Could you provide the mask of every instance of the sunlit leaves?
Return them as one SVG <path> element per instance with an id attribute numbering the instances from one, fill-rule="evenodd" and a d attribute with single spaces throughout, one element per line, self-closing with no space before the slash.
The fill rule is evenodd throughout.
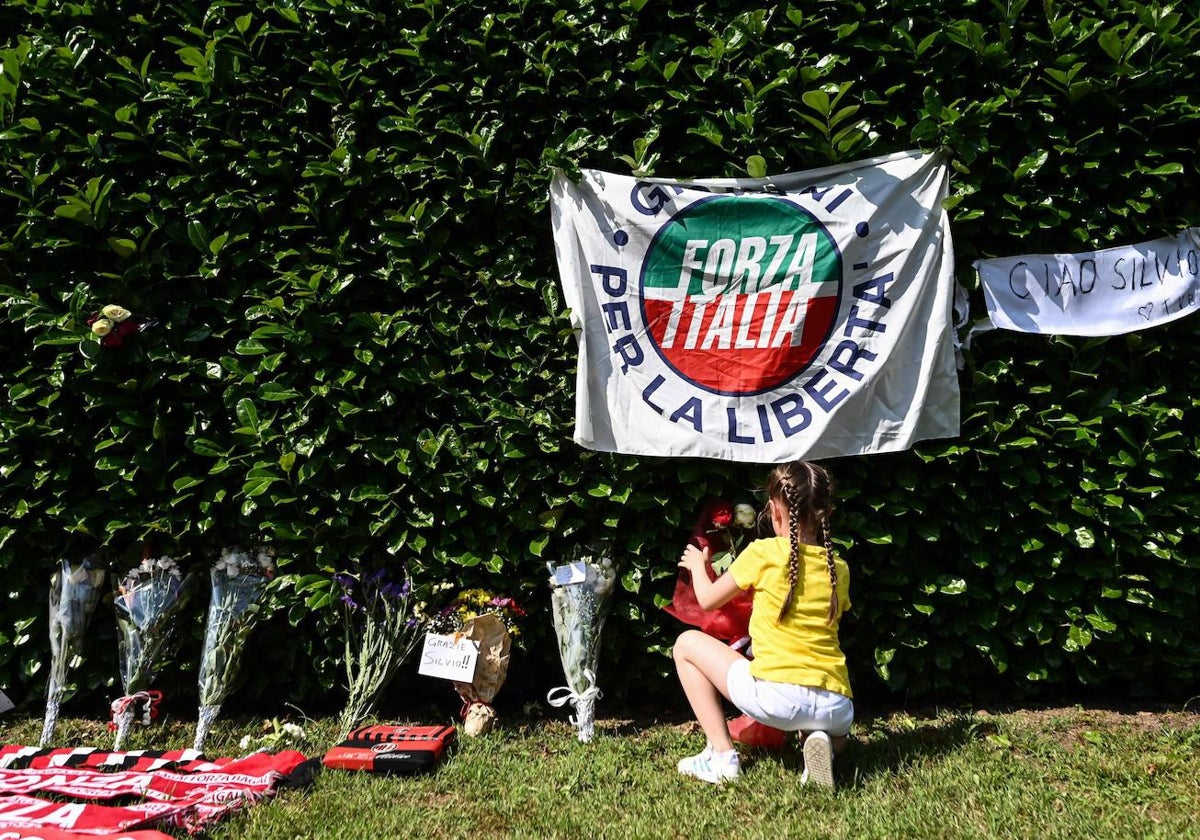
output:
<path id="1" fill-rule="evenodd" d="M 973 287 L 972 262 L 980 257 L 1081 251 L 1147 239 L 1195 223 L 1196 21 L 1168 3 L 1108 4 L 1102 17 L 1067 4 L 1022 2 L 879 7 L 842 2 L 774 7 L 717 3 L 528 4 L 329 2 L 266 5 L 234 1 L 203 8 L 180 4 L 130 16 L 40 14 L 63 4 L 9 4 L 20 23 L 0 39 L 0 304 L 8 343 L 0 418 L 0 500 L 14 523 L 0 527 L 0 563 L 14 591 L 42 592 L 46 570 L 29 561 L 104 543 L 124 561 L 148 534 L 179 542 L 199 559 L 235 531 L 272 540 L 306 576 L 371 553 L 458 585 L 487 585 L 544 606 L 546 565 L 597 534 L 613 540 L 627 602 L 605 633 L 632 686 L 669 666 L 660 653 L 678 628 L 653 605 L 671 591 L 678 548 L 706 495 L 753 499 L 766 467 L 594 454 L 572 443 L 576 341 L 557 284 L 547 198 L 549 167 L 591 167 L 646 176 L 765 176 L 913 149 L 948 148 L 954 168 L 949 208 L 960 283 Z M 840 500 L 832 538 L 853 566 L 853 602 L 843 633 L 857 685 L 919 698 L 1004 682 L 1007 691 L 1169 672 L 1185 682 L 1198 674 L 1194 366 L 1195 326 L 1186 320 L 1157 332 L 1093 342 L 982 334 L 964 354 L 962 436 L 904 453 L 832 461 Z M 296 588 L 282 588 L 288 616 L 272 650 L 298 650 L 249 689 L 292 699 L 331 686 L 328 634 Z M 86 318 L 112 301 L 160 322 L 117 354 L 87 338 Z M 0 678 L 29 685 L 24 648 L 44 644 L 39 597 L 10 599 L 5 626 L 21 628 L 22 655 L 0 661 Z M 556 656 L 545 624 L 531 629 L 532 657 Z M 111 650 L 97 653 L 96 685 L 111 677 Z"/>

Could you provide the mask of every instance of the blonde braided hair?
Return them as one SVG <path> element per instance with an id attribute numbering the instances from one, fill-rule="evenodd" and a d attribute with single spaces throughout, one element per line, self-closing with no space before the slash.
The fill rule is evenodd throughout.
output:
<path id="1" fill-rule="evenodd" d="M 796 461 L 775 467 L 768 479 L 767 492 L 769 498 L 784 506 L 788 512 L 788 535 L 790 546 L 788 565 L 789 588 L 776 623 L 781 622 L 791 607 L 800 573 L 801 530 L 818 531 L 825 552 L 831 590 L 826 622 L 831 625 L 838 616 L 840 606 L 837 593 L 837 574 L 834 557 L 830 519 L 833 508 L 833 484 L 828 472 L 819 465 L 804 461 Z"/>

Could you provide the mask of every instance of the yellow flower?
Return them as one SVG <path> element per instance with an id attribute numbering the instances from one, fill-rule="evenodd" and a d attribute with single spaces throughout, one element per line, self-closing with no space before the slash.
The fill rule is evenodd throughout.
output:
<path id="1" fill-rule="evenodd" d="M 482 606 L 490 600 L 490 595 L 482 589 L 475 588 L 463 591 L 457 599 L 460 603 L 478 607 Z"/>
<path id="2" fill-rule="evenodd" d="M 103 307 L 102 312 L 105 318 L 109 319 L 115 323 L 119 323 L 130 317 L 130 311 L 118 305 L 111 304 Z"/>
<path id="3" fill-rule="evenodd" d="M 95 335 L 103 337 L 109 334 L 113 328 L 113 322 L 107 318 L 100 318 L 91 324 L 91 330 Z"/>

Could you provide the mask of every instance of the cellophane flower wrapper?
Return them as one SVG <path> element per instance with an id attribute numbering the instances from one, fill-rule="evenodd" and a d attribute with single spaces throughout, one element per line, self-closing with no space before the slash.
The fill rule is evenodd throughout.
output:
<path id="1" fill-rule="evenodd" d="M 243 649 L 246 641 L 261 615 L 261 604 L 275 565 L 267 552 L 258 552 L 257 556 L 239 549 L 227 549 L 210 571 L 211 597 L 207 616 L 198 682 L 200 707 L 193 749 L 201 751 L 210 728 L 232 688 L 240 667 Z"/>
<path id="2" fill-rule="evenodd" d="M 125 695 L 121 700 L 128 701 L 135 694 L 149 687 L 155 671 L 167 652 L 177 616 L 186 602 L 192 577 L 185 577 L 171 558 L 147 559 L 120 583 L 114 602 L 118 628 L 118 657 L 120 673 Z M 121 710 L 116 716 L 117 733 L 113 750 L 120 750 L 134 716 L 129 703 L 118 702 Z"/>
<path id="3" fill-rule="evenodd" d="M 609 610 L 616 575 L 610 558 L 580 560 L 585 569 L 584 580 L 574 583 L 558 584 L 551 577 L 551 600 L 553 620 L 562 664 L 567 683 L 566 689 L 551 690 L 548 701 L 557 706 L 569 702 L 576 710 L 571 722 L 577 727 L 579 741 L 588 742 L 594 737 L 595 702 L 600 696 L 596 678 L 603 626 Z"/>
<path id="4" fill-rule="evenodd" d="M 671 602 L 663 607 L 664 611 L 681 621 L 723 641 L 734 642 L 747 636 L 753 604 L 753 590 L 745 590 L 738 593 L 726 604 L 714 610 L 703 610 L 696 599 L 689 571 L 680 568 Z M 753 512 L 748 505 L 733 506 L 723 500 L 714 500 L 709 502 L 701 512 L 693 529 L 689 542 L 712 552 L 712 557 L 704 568 L 710 580 L 716 580 L 720 573 L 726 570 L 738 553 L 743 531 L 749 532 L 754 528 Z M 751 518 L 746 520 L 747 508 Z"/>
<path id="5" fill-rule="evenodd" d="M 77 666 L 86 632 L 100 595 L 105 577 L 105 571 L 97 567 L 93 559 L 89 558 L 74 566 L 65 560 L 60 561 L 60 568 L 52 574 L 49 601 L 49 624 L 51 656 L 44 723 L 39 746 L 46 746 L 51 743 L 56 727 L 60 705 L 66 694 L 68 670 Z"/>
<path id="6" fill-rule="evenodd" d="M 345 622 L 345 661 L 348 697 L 340 722 L 341 732 L 347 733 L 371 715 L 402 664 L 412 653 L 423 631 L 423 625 L 414 612 L 414 597 L 411 581 L 405 577 L 398 583 L 389 580 L 381 570 L 369 575 L 338 574 L 333 580 L 344 590 L 340 598 Z"/>
<path id="7" fill-rule="evenodd" d="M 751 657 L 749 627 L 753 606 L 753 589 L 742 590 L 717 610 L 703 610 L 697 601 L 690 573 L 680 568 L 672 601 L 662 609 L 683 622 L 693 625 L 703 632 L 728 643 Z M 689 541 L 698 547 L 709 549 L 712 556 L 703 571 L 713 582 L 733 563 L 745 538 L 754 536 L 758 526 L 758 518 L 753 508 L 746 504 L 731 506 L 727 501 L 716 499 L 709 502 L 699 516 Z M 759 722 L 743 714 L 728 722 L 731 737 L 736 742 L 752 746 L 778 750 L 784 746 L 787 735 L 783 731 Z"/>

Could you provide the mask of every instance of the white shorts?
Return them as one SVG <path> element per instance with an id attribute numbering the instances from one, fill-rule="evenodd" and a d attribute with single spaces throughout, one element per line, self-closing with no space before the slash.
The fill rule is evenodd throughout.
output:
<path id="1" fill-rule="evenodd" d="M 787 683 L 781 683 L 755 678 L 750 673 L 750 661 L 740 658 L 730 666 L 726 677 L 729 696 L 734 705 L 745 714 L 759 722 L 784 731 L 824 731 L 835 737 L 848 734 L 854 717 L 853 701 L 849 697 L 829 690 Z"/>

